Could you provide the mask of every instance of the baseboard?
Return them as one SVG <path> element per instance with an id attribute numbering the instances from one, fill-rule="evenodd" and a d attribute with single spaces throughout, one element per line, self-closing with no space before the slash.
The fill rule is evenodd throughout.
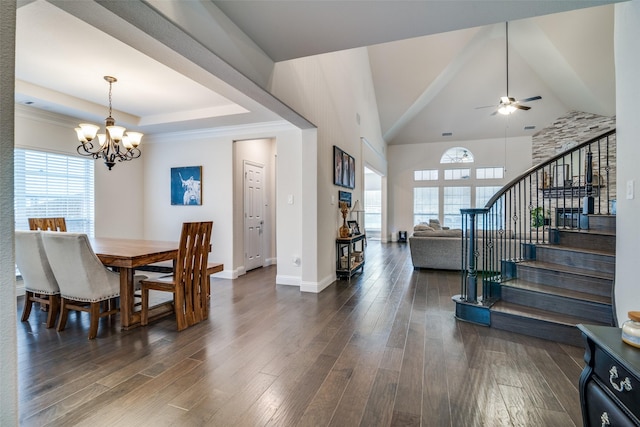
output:
<path id="1" fill-rule="evenodd" d="M 265 267 L 278 264 L 277 263 L 277 258 L 273 257 L 275 258 L 269 258 L 265 259 L 264 265 Z"/>
<path id="2" fill-rule="evenodd" d="M 283 285 L 294 286 L 298 286 L 298 288 L 301 284 L 301 279 L 299 276 L 295 276 L 277 275 L 276 278 L 276 284 Z"/>
<path id="3" fill-rule="evenodd" d="M 336 281 L 335 277 L 327 276 L 322 280 L 318 282 L 301 282 L 300 287 L 300 291 L 302 292 L 319 293 Z"/>
<path id="4" fill-rule="evenodd" d="M 245 274 L 244 268 L 241 269 L 231 270 L 224 269 L 222 272 L 216 273 L 211 276 L 212 278 L 229 279 L 237 279 L 240 275 Z"/>

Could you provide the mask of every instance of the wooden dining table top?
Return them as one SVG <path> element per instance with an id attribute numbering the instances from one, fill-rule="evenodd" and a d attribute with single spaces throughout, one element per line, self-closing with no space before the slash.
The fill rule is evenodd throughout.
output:
<path id="1" fill-rule="evenodd" d="M 93 237 L 89 239 L 94 251 L 103 264 L 110 266 L 118 267 L 133 268 L 143 266 L 154 262 L 170 260 L 177 258 L 179 242 L 118 238 Z"/>

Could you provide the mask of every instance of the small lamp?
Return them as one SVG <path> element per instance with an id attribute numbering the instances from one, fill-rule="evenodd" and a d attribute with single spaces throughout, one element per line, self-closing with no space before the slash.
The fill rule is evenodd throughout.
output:
<path id="1" fill-rule="evenodd" d="M 351 210 L 350 213 L 355 213 L 356 217 L 356 221 L 361 230 L 363 229 L 363 224 L 360 223 L 359 216 L 360 212 L 364 212 L 364 210 L 360 207 L 359 200 L 356 200 L 353 205 Z"/>

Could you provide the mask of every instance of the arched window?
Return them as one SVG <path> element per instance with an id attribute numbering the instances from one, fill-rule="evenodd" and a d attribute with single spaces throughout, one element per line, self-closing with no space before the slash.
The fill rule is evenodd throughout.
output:
<path id="1" fill-rule="evenodd" d="M 462 163 L 473 163 L 474 159 L 473 154 L 467 149 L 463 147 L 455 147 L 449 149 L 445 152 L 441 158 L 440 162 L 441 164 Z"/>

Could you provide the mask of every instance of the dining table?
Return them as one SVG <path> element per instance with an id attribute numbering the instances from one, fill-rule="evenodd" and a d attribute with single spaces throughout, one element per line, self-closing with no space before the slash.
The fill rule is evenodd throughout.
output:
<path id="1" fill-rule="evenodd" d="M 94 237 L 89 239 L 93 249 L 99 259 L 105 266 L 116 268 L 120 275 L 120 304 L 121 330 L 128 330 L 140 326 L 141 313 L 135 310 L 134 283 L 134 277 L 136 269 L 155 263 L 165 261 L 176 261 L 178 253 L 179 242 L 118 238 Z M 149 313 L 150 320 L 173 312 L 173 304 L 171 300 L 157 305 L 150 308 Z M 212 274 L 223 270 L 222 264 L 211 264 L 207 271 Z M 204 285 L 209 289 L 209 281 Z"/>

